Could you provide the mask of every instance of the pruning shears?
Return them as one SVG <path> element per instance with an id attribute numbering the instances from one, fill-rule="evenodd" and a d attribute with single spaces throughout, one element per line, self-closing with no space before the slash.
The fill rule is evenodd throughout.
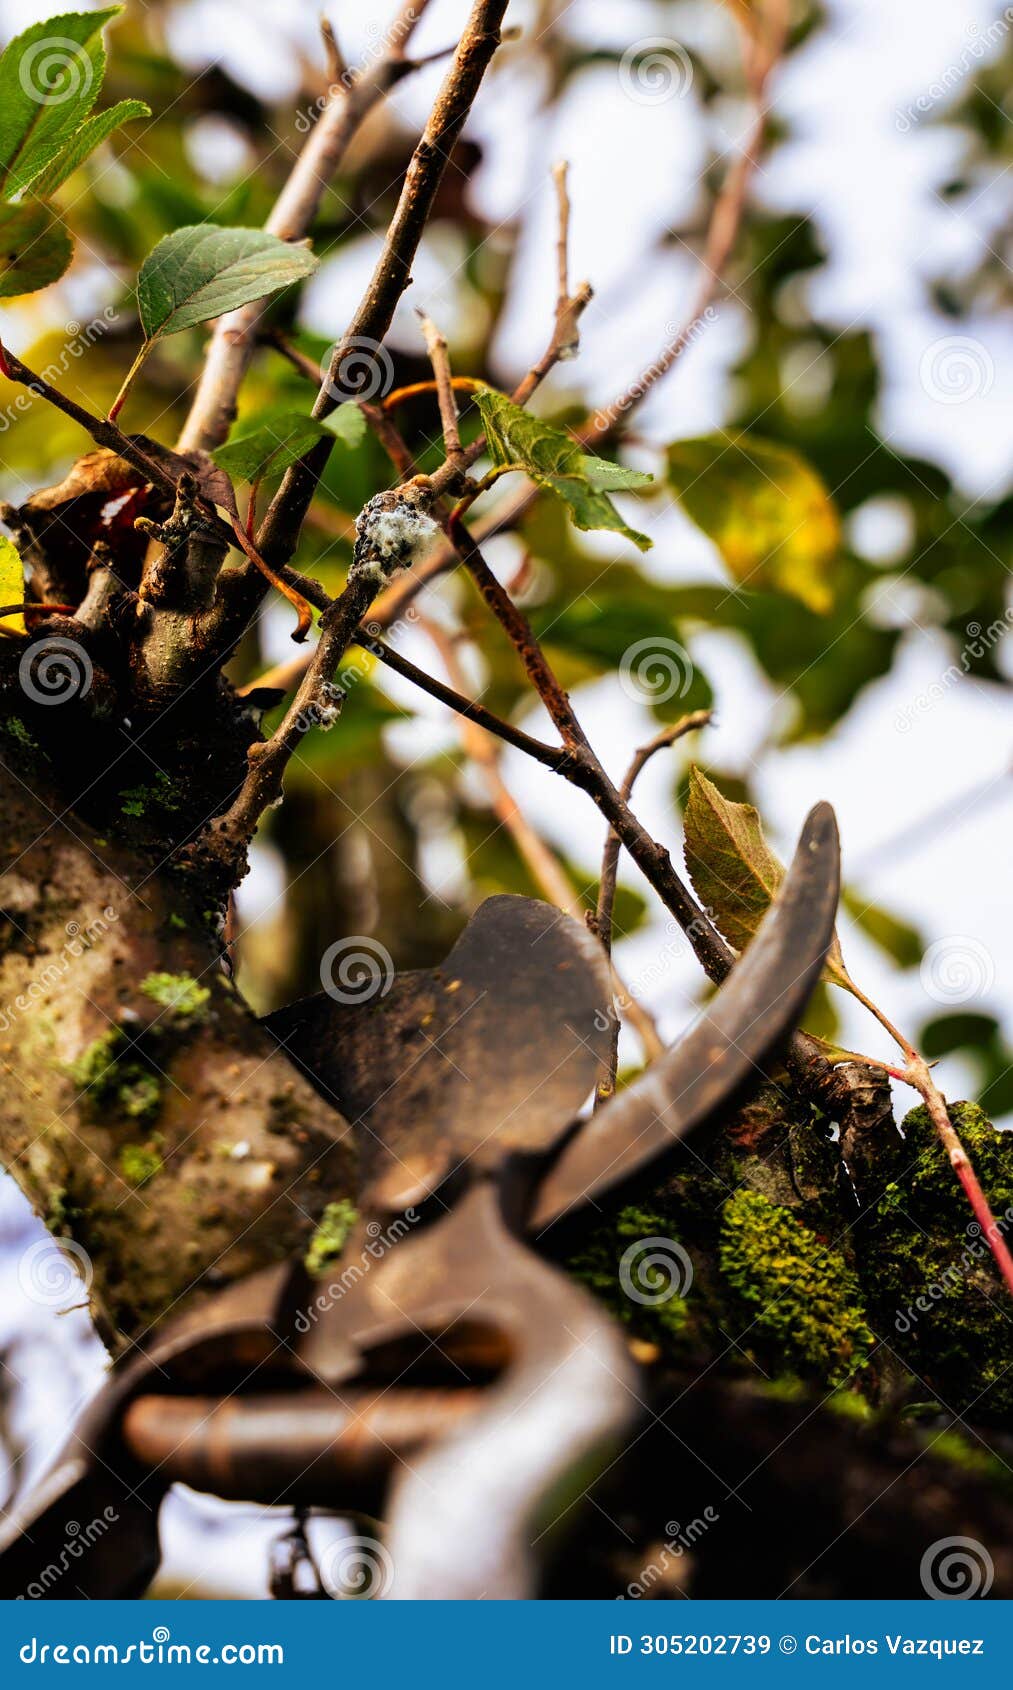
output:
<path id="1" fill-rule="evenodd" d="M 242 1280 L 156 1333 L 143 1350 L 117 1363 L 47 1478 L 0 1532 L 0 1595 L 141 1596 L 159 1565 L 158 1508 L 172 1482 L 255 1504 L 381 1512 L 386 1522 L 381 1596 L 397 1598 L 526 1597 L 537 1591 L 539 1548 L 568 1489 L 609 1460 L 643 1410 L 638 1374 L 622 1329 L 592 1297 L 541 1253 L 573 1215 L 662 1166 L 683 1139 L 721 1112 L 797 1026 L 832 939 L 839 886 L 839 847 L 833 812 L 823 803 L 810 812 L 781 890 L 748 948 L 681 1042 L 586 1120 L 579 1115 L 609 1050 L 610 974 L 602 948 L 576 921 L 535 900 L 497 896 L 484 903 L 441 968 L 396 976 L 366 1004 L 311 998 L 271 1018 L 271 1030 L 357 1130 L 363 1168 L 357 1219 L 339 1254 L 318 1278 L 293 1261 Z M 46 1581 L 66 1539 L 68 1520 L 108 1522 L 65 1576 Z"/>

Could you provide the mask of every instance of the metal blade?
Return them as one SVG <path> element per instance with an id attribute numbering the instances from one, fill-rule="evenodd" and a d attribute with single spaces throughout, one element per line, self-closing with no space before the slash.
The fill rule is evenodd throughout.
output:
<path id="1" fill-rule="evenodd" d="M 780 893 L 732 973 L 680 1044 L 656 1062 L 639 1081 L 599 1111 L 564 1149 L 539 1188 L 528 1231 L 538 1233 L 593 1196 L 618 1185 L 657 1158 L 723 1105 L 796 1025 L 817 980 L 833 934 L 839 888 L 839 840 L 834 814 L 829 804 L 821 803 L 810 812 Z"/>

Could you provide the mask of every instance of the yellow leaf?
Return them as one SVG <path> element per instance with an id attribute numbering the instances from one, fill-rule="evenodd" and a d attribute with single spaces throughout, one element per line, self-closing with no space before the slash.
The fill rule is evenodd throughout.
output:
<path id="1" fill-rule="evenodd" d="M 21 557 L 15 545 L 8 537 L 0 535 L 0 605 L 24 603 L 24 579 Z M 26 632 L 24 617 L 20 613 L 0 619 L 0 630 L 23 634 Z"/>
<path id="2" fill-rule="evenodd" d="M 668 450 L 668 482 L 689 516 L 715 542 L 735 580 L 746 588 L 784 592 L 800 600 L 813 612 L 827 614 L 833 606 L 833 570 L 840 540 L 839 521 L 833 502 L 818 475 L 799 455 L 779 443 L 744 434 L 726 433 L 674 443 Z"/>

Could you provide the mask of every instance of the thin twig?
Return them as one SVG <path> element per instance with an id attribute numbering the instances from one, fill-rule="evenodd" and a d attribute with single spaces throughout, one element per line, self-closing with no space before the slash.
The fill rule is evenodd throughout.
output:
<path id="1" fill-rule="evenodd" d="M 609 828 L 604 847 L 594 928 L 607 954 L 611 957 L 613 938 L 613 918 L 619 856 L 622 840 L 614 828 Z M 675 723 L 664 728 L 635 752 L 619 789 L 620 796 L 628 805 L 637 779 L 649 760 L 659 751 L 673 744 L 687 733 L 708 725 L 712 716 L 711 710 L 702 709 L 688 714 Z M 596 1106 L 614 1093 L 617 1073 L 620 1018 L 617 1013 L 612 1020 L 610 1053 L 606 1072 L 596 1091 Z"/>
<path id="2" fill-rule="evenodd" d="M 463 748 L 480 771 L 493 812 L 510 835 L 533 879 L 550 902 L 580 920 L 586 915 L 583 899 L 555 855 L 532 826 L 503 776 L 496 741 L 489 730 L 462 714 L 460 736 Z M 641 1041 L 645 1062 L 655 1061 L 665 1050 L 653 1018 L 634 996 L 612 966 L 613 996 L 620 997 L 626 1008 L 627 1017 Z M 451 682 L 459 694 L 465 685 L 454 640 L 439 624 L 420 617 L 420 623 L 436 647 Z"/>
<path id="3" fill-rule="evenodd" d="M 439 407 L 445 455 L 448 464 L 460 469 L 465 465 L 460 435 L 458 415 L 454 392 L 454 380 L 449 359 L 448 345 L 445 337 L 428 315 L 420 311 L 418 314 L 430 362 L 433 369 Z"/>
<path id="4" fill-rule="evenodd" d="M 430 0 L 411 0 L 402 6 L 388 29 L 388 50 L 353 73 L 340 71 L 332 80 L 328 98 L 264 226 L 267 231 L 286 241 L 301 240 L 308 232 L 327 187 L 351 139 L 368 113 L 412 67 L 404 51 Z M 215 325 L 190 413 L 179 438 L 179 449 L 212 449 L 226 439 L 236 411 L 238 393 L 252 357 L 264 302 L 257 301 L 222 316 Z"/>
<path id="5" fill-rule="evenodd" d="M 474 0 L 468 20 L 411 162 L 373 276 L 347 330 L 336 348 L 312 412 L 317 419 L 328 415 L 342 395 L 342 371 L 349 356 L 366 341 L 377 347 L 388 331 L 397 303 L 411 281 L 411 267 L 448 161 L 500 39 L 500 27 L 508 0 Z M 258 549 L 271 565 L 287 561 L 293 552 L 317 482 L 329 458 L 332 442 L 324 439 L 288 471 L 266 515 L 258 537 Z"/>
<path id="6" fill-rule="evenodd" d="M 457 516 L 450 521 L 452 541 L 487 604 L 503 627 L 570 754 L 560 772 L 589 795 L 621 839 L 629 853 L 681 925 L 705 971 L 715 982 L 725 978 L 735 957 L 675 870 L 668 851 L 649 836 L 620 794 L 591 747 L 566 695 L 545 657 L 525 617 L 491 571 L 472 535 Z"/>

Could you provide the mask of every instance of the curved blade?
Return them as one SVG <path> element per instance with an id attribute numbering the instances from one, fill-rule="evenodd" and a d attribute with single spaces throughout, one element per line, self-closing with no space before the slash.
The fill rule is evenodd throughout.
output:
<path id="1" fill-rule="evenodd" d="M 810 812 L 780 893 L 731 975 L 679 1045 L 656 1062 L 637 1083 L 608 1103 L 567 1145 L 540 1186 L 529 1225 L 533 1233 L 545 1228 L 576 1206 L 624 1181 L 658 1157 L 723 1104 L 795 1026 L 817 980 L 833 934 L 839 888 L 839 839 L 832 807 L 822 802 Z"/>

